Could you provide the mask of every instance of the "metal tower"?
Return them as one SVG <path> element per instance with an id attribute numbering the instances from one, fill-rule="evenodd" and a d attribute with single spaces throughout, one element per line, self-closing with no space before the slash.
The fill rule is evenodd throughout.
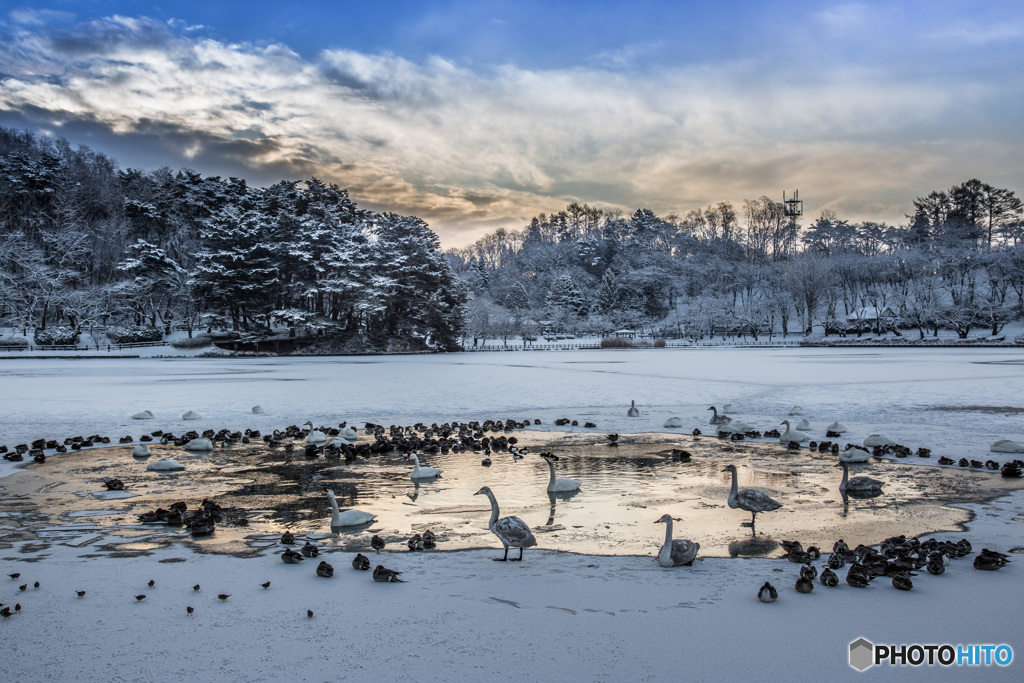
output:
<path id="1" fill-rule="evenodd" d="M 784 216 L 796 218 L 802 216 L 803 210 L 803 204 L 802 200 L 799 200 L 798 190 L 795 190 L 791 199 L 786 199 L 785 190 L 783 194 Z"/>

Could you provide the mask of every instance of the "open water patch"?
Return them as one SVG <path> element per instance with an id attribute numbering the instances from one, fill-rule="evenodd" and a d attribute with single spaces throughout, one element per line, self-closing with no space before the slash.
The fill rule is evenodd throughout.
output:
<path id="1" fill-rule="evenodd" d="M 850 543 L 874 544 L 893 534 L 917 535 L 961 528 L 971 514 L 950 504 L 985 501 L 1024 486 L 1024 482 L 1002 478 L 995 472 L 909 465 L 929 462 L 912 456 L 905 461 L 886 458 L 851 467 L 851 476 L 867 475 L 885 482 L 881 496 L 864 499 L 843 497 L 838 490 L 841 473 L 834 456 L 807 449 L 788 450 L 775 439 L 739 442 L 661 434 L 622 435 L 614 447 L 601 435 L 515 431 L 528 453 L 518 461 L 508 452 L 490 453 L 491 467 L 482 466 L 482 453 L 420 454 L 421 463 L 445 470 L 435 481 L 412 481 L 412 464 L 398 453 L 361 457 L 351 461 L 304 457 L 300 440 L 292 453 L 258 444 L 230 446 L 207 454 L 190 453 L 171 445 L 154 445 L 154 457 L 170 457 L 187 465 L 174 478 L 145 470 L 145 462 L 131 457 L 131 445 L 54 457 L 8 477 L 0 513 L 11 526 L 0 530 L 0 542 L 69 539 L 101 534 L 107 540 L 92 544 L 103 552 L 143 553 L 176 543 L 203 553 L 257 554 L 274 550 L 283 531 L 292 531 L 301 545 L 307 538 L 328 550 L 367 550 L 371 536 L 380 535 L 391 549 L 402 549 L 409 535 L 431 529 L 438 537 L 438 549 L 451 550 L 499 546 L 487 526 L 490 510 L 486 497 L 474 495 L 483 485 L 492 488 L 504 515 L 519 516 L 532 528 L 542 548 L 597 555 L 654 555 L 664 538 L 664 526 L 654 522 L 665 512 L 677 518 L 673 535 L 701 543 L 701 556 L 774 556 L 780 552 L 778 539 L 791 538 L 828 548 L 840 536 Z M 225 517 L 210 537 L 192 537 L 184 527 L 140 523 L 138 515 L 180 501 L 195 509 L 205 497 L 218 501 Z M 758 515 L 756 529 L 742 527 L 751 514 L 727 506 L 731 475 L 722 470 L 730 463 L 738 467 L 739 488 L 757 488 L 782 503 L 781 509 Z M 378 515 L 374 523 L 333 533 L 326 488 L 333 490 L 342 509 L 357 508 Z M 556 476 L 581 481 L 578 493 L 548 494 L 548 465 L 536 455 L 542 451 L 557 454 Z M 100 490 L 105 479 L 120 478 L 135 498 L 103 501 L 80 493 Z M 85 517 L 89 523 L 67 523 Z"/>

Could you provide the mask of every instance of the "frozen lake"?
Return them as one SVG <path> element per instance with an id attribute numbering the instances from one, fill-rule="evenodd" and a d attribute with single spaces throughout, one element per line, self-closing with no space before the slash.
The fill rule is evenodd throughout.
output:
<path id="1" fill-rule="evenodd" d="M 1024 499 L 995 473 L 937 466 L 938 457 L 1009 460 L 987 450 L 996 439 L 1024 440 L 1024 349 L 774 350 L 700 349 L 684 350 L 498 353 L 362 358 L 0 360 L 0 445 L 98 433 L 117 438 L 157 430 L 280 428 L 290 424 L 395 423 L 531 418 L 544 423 L 515 435 L 546 440 L 559 455 L 559 474 L 584 481 L 580 494 L 550 503 L 544 490 L 545 468 L 535 456 L 513 464 L 505 453 L 484 469 L 475 455 L 430 455 L 423 461 L 446 469 L 442 480 L 416 488 L 408 478 L 408 462 L 391 456 L 346 465 L 236 449 L 201 456 L 169 451 L 190 466 L 181 475 L 147 475 L 122 447 L 109 447 L 21 468 L 0 461 L 3 491 L 3 572 L 21 577 L 0 582 L 0 602 L 24 605 L 9 622 L 19 636 L 8 640 L 11 680 L 62 678 L 118 680 L 276 680 L 282 670 L 314 681 L 324 678 L 324 655 L 342 647 L 339 675 L 397 680 L 478 680 L 482 678 L 675 680 L 687 673 L 748 680 L 767 678 L 763 662 L 788 660 L 837 680 L 862 678 L 847 664 L 848 644 L 861 636 L 877 643 L 1008 643 L 1019 653 L 1019 561 L 993 573 L 973 570 L 972 556 L 954 561 L 941 577 L 919 572 L 911 592 L 898 591 L 881 576 L 866 589 L 821 586 L 805 596 L 793 590 L 798 566 L 781 559 L 776 542 L 792 531 L 804 544 L 841 536 L 851 544 L 923 528 L 953 528 L 937 537 L 1020 555 Z M 689 437 L 694 425 L 707 431 L 708 406 L 726 404 L 761 430 L 777 425 L 798 404 L 816 436 L 837 419 L 851 430 L 840 440 L 858 442 L 876 432 L 912 447 L 931 447 L 933 458 L 887 459 L 861 467 L 887 483 L 883 497 L 842 503 L 830 457 L 787 452 L 776 442 L 736 445 Z M 350 568 L 352 544 L 364 543 L 367 529 L 331 536 L 325 499 L 318 485 L 336 485 L 343 502 L 378 512 L 378 530 L 394 541 L 421 527 L 438 528 L 445 548 L 488 546 L 482 551 L 409 553 L 397 541 L 371 559 L 401 572 L 406 584 L 381 584 Z M 251 527 L 220 525 L 213 538 L 191 544 L 177 528 L 137 525 L 136 513 L 176 499 L 195 505 L 205 491 L 246 512 Z M 498 543 L 484 530 L 488 511 L 474 492 L 483 483 L 493 486 L 505 513 L 527 517 L 541 543 L 520 563 L 492 563 Z M 757 537 L 739 526 L 749 515 L 725 507 L 723 461 L 737 464 L 741 483 L 770 491 L 786 507 L 758 517 Z M 251 538 L 285 528 L 319 537 L 336 578 L 316 577 L 315 563 L 283 564 L 272 536 L 260 546 Z M 652 558 L 665 533 L 654 521 L 664 510 L 682 518 L 675 531 L 702 544 L 692 567 L 661 568 Z M 679 643 L 744 643 L 735 656 L 708 658 Z M 99 496 L 103 475 L 117 472 L 138 497 Z M 779 588 L 779 601 L 765 606 L 755 595 L 766 579 Z M 875 672 L 886 680 L 913 674 L 934 678 L 936 671 L 890 669 Z M 674 461 L 662 452 L 670 445 L 693 451 L 691 464 Z M 986 668 L 984 676 L 1018 681 L 1015 666 Z M 158 417 L 141 423 L 128 417 L 146 408 Z M 838 613 L 844 616 L 826 628 L 806 627 Z M 988 498 L 999 499 L 945 508 L 944 502 Z M 604 433 L 621 433 L 619 448 L 606 446 Z M 591 547 L 603 537 L 603 545 L 584 555 L 559 550 Z M 578 420 L 581 426 L 554 427 L 559 416 Z M 679 430 L 662 427 L 672 415 L 682 419 Z M 642 410 L 639 418 L 625 416 L 631 400 Z M 201 421 L 182 421 L 188 409 L 203 414 Z M 712 555 L 758 555 L 742 561 Z"/>
<path id="2" fill-rule="evenodd" d="M 505 513 L 524 517 L 547 547 L 591 554 L 645 554 L 657 545 L 662 528 L 652 523 L 665 511 L 682 518 L 676 530 L 700 539 L 706 555 L 772 555 L 780 538 L 801 537 L 826 546 L 839 534 L 874 543 L 889 535 L 953 528 L 967 517 L 945 503 L 975 501 L 1015 486 L 989 471 L 931 467 L 941 457 L 1006 460 L 987 451 L 990 441 L 1022 437 L 1024 353 L 1013 350 L 828 350 L 668 349 L 660 350 L 504 353 L 345 358 L 0 360 L 5 419 L 0 444 L 99 433 L 113 438 L 153 431 L 279 429 L 311 419 L 316 424 L 403 424 L 513 418 L 543 424 L 515 432 L 524 442 L 556 449 L 559 475 L 583 480 L 581 493 L 554 497 L 546 494 L 547 467 L 534 453 L 516 464 L 507 453 L 495 454 L 492 468 L 480 467 L 481 456 L 471 453 L 425 456 L 423 461 L 446 470 L 439 481 L 413 485 L 409 463 L 395 454 L 345 464 L 241 447 L 199 456 L 168 446 L 155 452 L 190 465 L 182 475 L 154 475 L 124 447 L 66 456 L 7 482 L 9 493 L 50 500 L 58 492 L 77 494 L 38 524 L 58 524 L 86 515 L 101 528 L 139 540 L 154 531 L 128 529 L 141 512 L 182 499 L 193 505 L 206 496 L 224 496 L 246 514 L 250 527 L 223 528 L 204 545 L 241 553 L 262 534 L 323 534 L 330 512 L 321 489 L 333 487 L 343 505 L 378 513 L 378 523 L 325 541 L 343 548 L 363 548 L 374 532 L 396 541 L 430 526 L 450 550 L 493 544 L 486 528 L 487 502 L 471 495 L 484 484 L 493 487 Z M 909 446 L 933 448 L 931 460 L 889 458 L 854 468 L 886 482 L 883 497 L 842 502 L 833 457 L 785 450 L 773 438 L 734 444 L 707 437 L 694 442 L 688 433 L 696 426 L 710 433 L 708 406 L 726 404 L 761 431 L 773 428 L 798 404 L 814 438 L 823 439 L 826 425 L 838 419 L 851 430 L 838 441 L 859 443 L 876 432 Z M 747 514 L 724 507 L 730 481 L 722 466 L 737 463 L 742 485 L 763 489 L 785 505 L 760 519 L 756 543 L 739 526 Z M 82 496 L 116 475 L 140 496 L 116 502 Z M 668 456 L 671 447 L 691 449 L 694 461 L 682 464 Z M 558 417 L 596 423 L 596 428 L 553 425 Z M 620 448 L 608 449 L 604 433 L 623 433 Z M 148 408 L 157 418 L 140 422 L 128 416 Z M 157 544 L 189 537 L 160 531 Z M 640 417 L 625 416 L 632 399 L 642 408 Z M 666 418 L 681 417 L 683 428 L 664 428 Z M 202 414 L 200 421 L 180 419 L 190 409 Z M 266 414 L 250 412 L 259 403 Z"/>
<path id="3" fill-rule="evenodd" d="M 796 404 L 816 429 L 838 420 L 850 427 L 851 442 L 880 431 L 899 441 L 933 445 L 934 449 L 966 454 L 998 438 L 1024 439 L 1024 349 L 716 349 L 471 353 L 422 356 L 276 358 L 0 359 L 0 445 L 85 432 L 134 434 L 144 429 L 266 428 L 311 420 L 319 424 L 376 422 L 384 425 L 510 417 L 540 419 L 549 427 L 558 416 L 595 421 L 599 431 L 633 433 L 662 431 L 665 418 L 679 416 L 685 432 L 708 421 L 708 406 L 732 403 L 740 418 L 756 424 L 777 425 Z M 152 410 L 158 418 L 145 424 L 128 418 L 144 409 Z M 204 415 L 203 421 L 183 422 L 179 417 L 190 409 Z M 631 399 L 642 410 L 639 418 L 625 418 Z M 258 403 L 267 413 L 256 417 L 249 410 Z"/>

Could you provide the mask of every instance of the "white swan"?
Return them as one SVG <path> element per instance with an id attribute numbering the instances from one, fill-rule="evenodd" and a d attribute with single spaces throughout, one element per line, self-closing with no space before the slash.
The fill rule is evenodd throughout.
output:
<path id="1" fill-rule="evenodd" d="M 151 450 L 148 445 L 144 444 L 139 444 L 134 447 L 132 453 L 133 457 L 147 457 L 151 455 Z"/>
<path id="2" fill-rule="evenodd" d="M 803 415 L 803 408 L 798 405 L 793 405 L 787 413 L 791 416 Z"/>
<path id="3" fill-rule="evenodd" d="M 849 431 L 847 427 L 837 421 L 836 421 L 829 425 L 826 429 L 827 432 L 831 432 L 840 435 Z"/>
<path id="4" fill-rule="evenodd" d="M 763 492 L 753 489 L 746 489 L 738 490 L 736 465 L 728 465 L 722 472 L 729 471 L 732 475 L 731 489 L 728 499 L 728 506 L 734 509 L 739 508 L 753 513 L 751 523 L 744 523 L 743 526 L 754 526 L 756 515 L 759 512 L 773 511 L 783 506 Z"/>
<path id="5" fill-rule="evenodd" d="M 849 479 L 849 472 L 847 463 L 841 460 L 839 464 L 843 469 L 843 477 L 839 487 L 840 491 L 844 492 L 848 491 L 853 492 L 867 492 L 880 490 L 884 484 L 884 482 L 865 476 L 860 476 Z"/>
<path id="6" fill-rule="evenodd" d="M 576 491 L 580 489 L 582 482 L 571 478 L 556 478 L 553 462 L 547 453 L 540 456 L 547 462 L 550 472 L 550 478 L 547 487 L 547 491 L 551 493 Z"/>
<path id="7" fill-rule="evenodd" d="M 146 469 L 150 471 L 176 471 L 185 469 L 184 465 L 168 459 L 161 459 L 161 460 L 149 463 Z"/>
<path id="8" fill-rule="evenodd" d="M 306 437 L 306 444 L 320 444 L 326 442 L 326 435 L 322 431 L 314 429 L 312 421 L 308 421 L 303 424 L 305 425 L 309 425 L 309 431 Z"/>
<path id="9" fill-rule="evenodd" d="M 799 431 L 792 428 L 789 420 L 783 420 L 780 424 L 786 425 L 786 430 L 779 438 L 779 442 L 784 443 L 794 442 L 801 443 L 810 440 L 810 435 L 804 432 Z"/>
<path id="10" fill-rule="evenodd" d="M 730 422 L 716 425 L 716 434 L 721 437 L 730 436 L 733 434 L 745 434 L 755 429 L 753 425 L 742 421 L 734 419 Z"/>
<path id="11" fill-rule="evenodd" d="M 687 539 L 672 539 L 673 519 L 669 514 L 665 514 L 654 523 L 666 523 L 666 537 L 657 557 L 659 564 L 664 567 L 681 566 L 690 566 L 695 558 L 699 549 L 700 544 Z"/>
<path id="12" fill-rule="evenodd" d="M 335 495 L 331 489 L 326 491 L 327 496 L 332 508 L 332 515 L 331 526 L 332 530 L 340 527 L 355 526 L 374 521 L 377 515 L 366 512 L 352 509 L 341 512 L 338 507 Z"/>
<path id="13" fill-rule="evenodd" d="M 212 441 L 207 438 L 201 437 L 199 438 L 191 439 L 184 445 L 184 449 L 188 451 L 199 452 L 206 452 L 214 450 Z"/>
<path id="14" fill-rule="evenodd" d="M 870 452 L 852 445 L 841 453 L 840 453 L 838 457 L 841 462 L 852 463 L 864 463 L 869 461 L 870 456 Z"/>
<path id="15" fill-rule="evenodd" d="M 1024 453 L 1024 443 L 1017 442 L 1009 439 L 1002 439 L 991 444 L 990 449 L 991 452 L 1002 453 Z"/>
<path id="16" fill-rule="evenodd" d="M 709 424 L 718 425 L 728 423 L 733 419 L 725 415 L 719 415 L 717 410 L 715 406 L 712 406 L 707 409 L 713 411 L 713 416 L 709 420 Z"/>
<path id="17" fill-rule="evenodd" d="M 635 405 L 635 400 L 631 400 L 631 407 L 628 409 L 627 414 L 628 417 L 635 417 L 639 416 L 640 412 Z"/>
<path id="18" fill-rule="evenodd" d="M 347 426 L 339 430 L 338 438 L 342 439 L 351 443 L 355 443 L 359 439 L 358 434 L 356 430 L 351 427 Z"/>
<path id="19" fill-rule="evenodd" d="M 203 416 L 195 411 L 190 410 L 182 415 L 182 420 L 197 420 L 202 419 Z"/>
<path id="20" fill-rule="evenodd" d="M 799 421 L 795 427 L 796 430 L 801 431 L 806 431 L 812 428 L 811 424 L 806 418 Z"/>
<path id="21" fill-rule="evenodd" d="M 679 417 L 670 417 L 664 424 L 664 428 L 678 428 L 682 426 L 682 419 Z"/>
<path id="22" fill-rule="evenodd" d="M 491 503 L 491 514 L 488 524 L 489 529 L 497 536 L 504 546 L 505 552 L 503 558 L 493 558 L 497 561 L 505 561 L 510 560 L 507 556 L 510 547 L 520 549 L 519 558 L 513 558 L 513 561 L 522 561 L 523 549 L 537 545 L 536 539 L 524 521 L 517 517 L 511 516 L 499 518 L 499 508 L 493 493 L 489 487 L 485 486 L 473 495 L 485 494 Z"/>
<path id="23" fill-rule="evenodd" d="M 731 414 L 735 412 L 735 410 L 732 403 L 727 403 L 722 405 L 722 413 L 727 414 Z"/>
<path id="24" fill-rule="evenodd" d="M 443 471 L 443 470 L 437 468 L 425 466 L 421 467 L 418 458 L 417 454 L 410 454 L 407 458 L 414 461 L 414 468 L 409 477 L 414 480 L 419 479 L 433 478 L 440 475 Z"/>
<path id="25" fill-rule="evenodd" d="M 145 410 L 131 416 L 131 419 L 137 420 L 150 419 L 155 419 L 155 415 L 149 410 Z"/>
<path id="26" fill-rule="evenodd" d="M 863 445 L 866 447 L 870 448 L 878 446 L 896 445 L 897 442 L 887 437 L 877 434 L 872 434 L 864 440 Z"/>

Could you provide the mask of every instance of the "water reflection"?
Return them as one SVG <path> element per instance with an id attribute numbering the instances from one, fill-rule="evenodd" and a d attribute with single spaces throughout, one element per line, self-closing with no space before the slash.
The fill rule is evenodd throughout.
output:
<path id="1" fill-rule="evenodd" d="M 34 517 L 19 517 L 27 528 L 67 524 L 84 511 L 105 535 L 115 532 L 141 543 L 165 533 L 157 542 L 185 542 L 206 551 L 246 551 L 249 545 L 272 542 L 285 530 L 321 537 L 326 545 L 365 550 L 372 534 L 396 543 L 428 527 L 440 537 L 439 550 L 493 546 L 494 540 L 487 528 L 488 513 L 472 495 L 484 484 L 493 488 L 505 514 L 522 517 L 534 530 L 541 547 L 588 553 L 654 555 L 664 539 L 652 522 L 666 512 L 679 519 L 678 534 L 698 541 L 704 556 L 756 556 L 777 553 L 775 538 L 793 538 L 828 548 L 839 536 L 856 543 L 876 543 L 887 536 L 953 529 L 968 517 L 964 511 L 945 507 L 946 503 L 980 500 L 1023 485 L 990 473 L 913 466 L 907 461 L 878 461 L 850 468 L 886 480 L 885 495 L 869 497 L 840 494 L 832 456 L 784 449 L 779 444 L 629 435 L 609 449 L 602 435 L 573 435 L 521 432 L 521 445 L 558 454 L 558 474 L 583 482 L 579 492 L 548 493 L 548 465 L 533 453 L 516 462 L 508 453 L 491 453 L 492 467 L 482 467 L 479 453 L 422 455 L 421 464 L 444 469 L 442 478 L 410 480 L 407 460 L 398 454 L 357 459 L 351 462 L 290 456 L 260 445 L 231 447 L 208 454 L 188 453 L 170 446 L 153 446 L 154 457 L 170 457 L 188 466 L 173 477 L 145 471 L 145 464 L 130 457 L 131 447 L 118 447 L 54 458 L 7 478 L 0 513 L 33 510 Z M 186 533 L 166 536 L 167 527 L 139 526 L 138 514 L 182 500 L 193 506 L 213 496 L 239 523 L 220 525 L 212 539 L 191 539 Z M 757 518 L 757 528 L 742 528 L 750 513 L 726 506 L 731 476 L 721 471 L 726 464 L 736 464 L 744 487 L 760 489 L 784 505 Z M 341 509 L 357 508 L 377 515 L 377 521 L 360 528 L 330 529 L 331 509 L 323 489 L 332 488 Z M 136 497 L 115 501 L 96 498 L 104 480 L 119 477 Z M 672 457 L 672 449 L 683 447 L 693 455 L 688 463 Z M 22 526 L 6 535 L 26 533 Z"/>
<path id="2" fill-rule="evenodd" d="M 552 526 L 555 522 L 556 506 L 558 500 L 566 501 L 570 500 L 581 492 L 578 490 L 563 492 L 554 492 L 548 491 L 547 493 L 550 504 L 549 515 L 545 526 Z"/>

